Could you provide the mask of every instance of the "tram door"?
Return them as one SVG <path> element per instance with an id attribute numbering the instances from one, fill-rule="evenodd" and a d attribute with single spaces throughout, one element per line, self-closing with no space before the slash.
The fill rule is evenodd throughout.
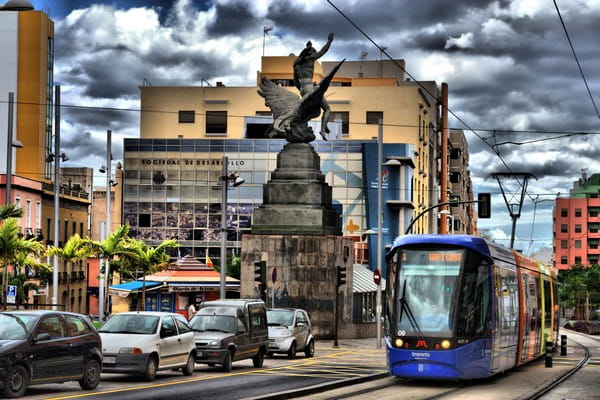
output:
<path id="1" fill-rule="evenodd" d="M 492 368 L 495 371 L 502 371 L 514 366 L 516 358 L 518 337 L 518 284 L 515 265 L 505 264 L 501 266 L 497 265 L 494 266 L 495 295 L 496 299 L 495 322 L 494 345 L 494 356 Z"/>
<path id="2" fill-rule="evenodd" d="M 539 319 L 539 306 L 540 302 L 538 286 L 539 278 L 531 275 L 528 273 L 522 273 L 522 281 L 525 297 L 524 302 L 525 310 L 523 310 L 525 315 L 524 322 L 522 350 L 522 355 L 521 360 L 524 361 L 537 357 L 539 349 L 539 345 L 540 329 L 541 325 Z"/>

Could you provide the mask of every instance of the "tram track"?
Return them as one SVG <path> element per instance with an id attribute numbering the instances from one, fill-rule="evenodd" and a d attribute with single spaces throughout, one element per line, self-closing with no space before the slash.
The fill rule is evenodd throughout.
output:
<path id="1" fill-rule="evenodd" d="M 502 375 L 490 378 L 488 382 L 475 381 L 462 384 L 454 382 L 445 384 L 433 380 L 435 386 L 424 386 L 424 381 L 408 379 L 378 376 L 370 381 L 359 385 L 351 380 L 347 380 L 345 388 L 340 388 L 340 382 L 329 391 L 324 384 L 313 394 L 320 393 L 318 397 L 310 396 L 322 400 L 331 400 L 354 399 L 372 397 L 385 399 L 390 398 L 388 394 L 395 386 L 405 394 L 408 389 L 411 393 L 410 398 L 422 400 L 433 400 L 452 399 L 458 397 L 467 398 L 472 391 L 474 398 L 482 398 L 474 392 L 483 390 L 482 386 L 503 384 L 508 385 L 515 385 L 510 381 L 500 382 L 505 379 L 511 379 L 527 372 L 518 370 L 508 371 L 508 378 Z M 530 392 L 531 386 L 524 387 L 522 393 L 513 398 L 528 400 L 535 400 L 540 398 L 574 375 L 589 363 L 591 356 L 589 347 L 574 339 L 570 332 L 570 341 L 578 346 L 579 354 L 584 353 L 574 366 L 554 378 L 548 383 L 539 388 L 534 393 Z M 300 398 L 308 395 L 306 389 L 296 395 L 289 393 L 283 398 Z M 536 368 L 536 365 L 530 364 L 519 368 Z M 536 361 L 538 369 L 543 362 L 543 358 Z M 590 337 L 597 342 L 600 338 Z M 423 394 L 417 394 L 422 388 Z M 356 391 L 351 387 L 356 385 Z"/>

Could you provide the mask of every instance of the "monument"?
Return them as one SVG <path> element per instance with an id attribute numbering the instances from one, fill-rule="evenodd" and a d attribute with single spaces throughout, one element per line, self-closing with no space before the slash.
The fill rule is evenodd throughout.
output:
<path id="1" fill-rule="evenodd" d="M 253 212 L 252 233 L 242 237 L 241 297 L 256 297 L 261 295 L 260 285 L 255 280 L 255 266 L 263 260 L 267 265 L 267 276 L 263 277 L 263 285 L 267 284 L 265 300 L 268 306 L 304 308 L 311 316 L 315 337 L 332 338 L 334 325 L 333 316 L 337 286 L 337 272 L 339 268 L 347 268 L 347 284 L 338 289 L 343 291 L 341 302 L 346 309 L 340 315 L 351 315 L 352 273 L 352 240 L 341 238 L 341 218 L 332 206 L 332 191 L 320 169 L 320 157 L 309 143 L 316 138 L 307 122 L 323 113 L 320 134 L 327 141 L 329 108 L 324 95 L 333 77 L 343 62 L 339 64 L 318 84 L 313 84 L 314 62 L 328 50 L 334 36 L 330 33 L 327 44 L 317 52 L 309 41 L 294 63 L 294 83 L 300 95 L 279 86 L 264 76 L 259 84 L 258 93 L 265 98 L 265 103 L 272 111 L 274 120 L 270 137 L 284 137 L 288 142 L 277 156 L 277 165 L 263 191 L 263 204 Z"/>

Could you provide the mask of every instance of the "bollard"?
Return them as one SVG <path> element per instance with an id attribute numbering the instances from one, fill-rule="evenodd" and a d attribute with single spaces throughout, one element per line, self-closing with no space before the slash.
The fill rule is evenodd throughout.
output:
<path id="1" fill-rule="evenodd" d="M 553 342 L 551 341 L 546 341 L 545 363 L 545 367 L 548 368 L 552 368 L 552 358 Z"/>
<path id="2" fill-rule="evenodd" d="M 561 350 L 560 355 L 562 356 L 566 356 L 567 354 L 567 335 L 561 335 Z"/>

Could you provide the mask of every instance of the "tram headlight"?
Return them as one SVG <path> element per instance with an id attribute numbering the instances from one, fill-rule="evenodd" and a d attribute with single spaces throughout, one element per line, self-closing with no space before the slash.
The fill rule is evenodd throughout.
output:
<path id="1" fill-rule="evenodd" d="M 395 347 L 400 348 L 402 347 L 404 343 L 402 339 L 400 338 L 396 338 L 394 342 Z"/>
<path id="2" fill-rule="evenodd" d="M 443 340 L 441 343 L 441 347 L 444 349 L 449 349 L 451 345 L 450 341 L 448 340 Z"/>

